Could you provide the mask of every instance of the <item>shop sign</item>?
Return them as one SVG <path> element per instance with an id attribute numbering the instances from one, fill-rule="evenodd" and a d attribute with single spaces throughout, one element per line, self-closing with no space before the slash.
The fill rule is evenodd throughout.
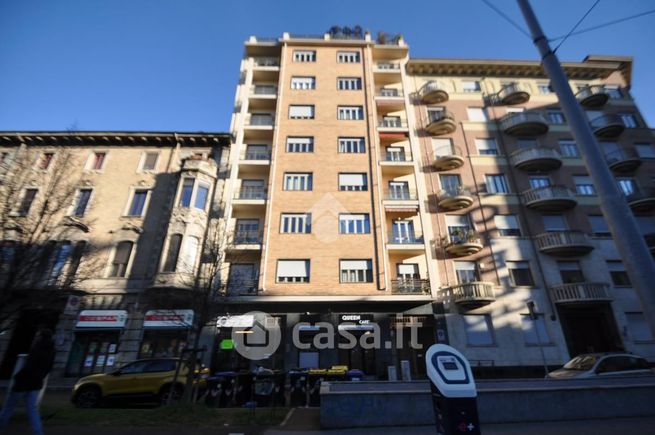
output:
<path id="1" fill-rule="evenodd" d="M 193 310 L 150 310 L 145 313 L 143 328 L 187 328 L 193 325 L 194 314 Z"/>
<path id="2" fill-rule="evenodd" d="M 217 322 L 217 327 L 222 328 L 237 328 L 252 327 L 254 324 L 254 315 L 236 315 L 234 316 L 224 316 L 218 317 Z"/>
<path id="3" fill-rule="evenodd" d="M 372 330 L 373 328 L 374 319 L 373 315 L 369 314 L 340 314 L 339 317 L 339 321 L 338 330 Z"/>
<path id="4" fill-rule="evenodd" d="M 122 328 L 125 326 L 127 318 L 127 311 L 123 310 L 84 310 L 80 312 L 76 326 L 78 328 Z"/>

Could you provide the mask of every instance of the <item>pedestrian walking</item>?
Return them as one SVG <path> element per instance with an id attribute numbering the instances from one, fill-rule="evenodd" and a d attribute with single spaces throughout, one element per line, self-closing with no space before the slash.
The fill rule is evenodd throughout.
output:
<path id="1" fill-rule="evenodd" d="M 38 332 L 32 344 L 24 365 L 14 377 L 13 387 L 7 394 L 4 405 L 0 414 L 0 432 L 3 432 L 9 421 L 14 409 L 21 399 L 24 403 L 33 435 L 43 435 L 41 420 L 37 405 L 39 393 L 43 386 L 44 379 L 51 370 L 54 360 L 55 353 L 51 330 L 43 329 Z"/>

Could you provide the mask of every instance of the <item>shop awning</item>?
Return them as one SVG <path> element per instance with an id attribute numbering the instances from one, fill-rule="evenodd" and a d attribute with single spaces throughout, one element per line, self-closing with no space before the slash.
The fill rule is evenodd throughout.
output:
<path id="1" fill-rule="evenodd" d="M 84 310 L 79 313 L 78 320 L 76 324 L 76 328 L 124 328 L 127 320 L 127 310 Z"/>

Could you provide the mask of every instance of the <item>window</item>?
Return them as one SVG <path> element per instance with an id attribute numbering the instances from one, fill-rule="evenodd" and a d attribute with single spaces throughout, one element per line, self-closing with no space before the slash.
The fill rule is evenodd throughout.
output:
<path id="1" fill-rule="evenodd" d="M 538 83 L 537 85 L 538 93 L 542 95 L 544 95 L 549 94 L 553 92 L 551 85 L 548 83 Z"/>
<path id="2" fill-rule="evenodd" d="M 605 85 L 604 87 L 610 99 L 619 99 L 623 98 L 623 95 L 621 90 L 619 86 L 617 85 Z"/>
<path id="3" fill-rule="evenodd" d="M 29 188 L 24 191 L 19 207 L 18 212 L 19 216 L 27 216 L 30 210 L 36 196 L 38 189 L 34 188 Z"/>
<path id="4" fill-rule="evenodd" d="M 494 344 L 492 332 L 493 328 L 490 315 L 463 315 L 462 318 L 464 322 L 468 346 L 489 346 Z"/>
<path id="5" fill-rule="evenodd" d="M 233 295 L 252 293 L 257 287 L 257 274 L 254 263 L 231 263 L 230 265 L 228 277 L 227 290 L 228 294 Z"/>
<path id="6" fill-rule="evenodd" d="M 603 142 L 598 142 L 601 150 L 609 163 L 612 163 L 621 158 L 621 150 L 617 142 L 613 142 L 601 141 Z"/>
<path id="7" fill-rule="evenodd" d="M 345 214 L 343 213 L 339 215 L 339 228 L 340 234 L 366 234 L 370 233 L 370 222 L 368 214 Z"/>
<path id="8" fill-rule="evenodd" d="M 337 52 L 337 62 L 340 63 L 359 63 L 360 61 L 360 53 L 356 51 L 341 51 Z"/>
<path id="9" fill-rule="evenodd" d="M 280 232 L 283 233 L 294 233 L 298 234 L 303 233 L 311 233 L 311 213 L 294 214 L 290 214 L 284 213 L 281 215 Z"/>
<path id="10" fill-rule="evenodd" d="M 145 189 L 138 189 L 133 192 L 131 204 L 128 211 L 128 216 L 142 216 L 144 211 L 145 205 L 149 194 L 149 190 Z"/>
<path id="11" fill-rule="evenodd" d="M 190 207 L 192 194 L 193 194 L 193 190 L 195 182 L 195 178 L 184 178 L 182 186 L 182 191 L 181 193 L 179 206 L 187 208 Z"/>
<path id="12" fill-rule="evenodd" d="M 102 170 L 103 168 L 106 157 L 106 153 L 104 152 L 94 152 L 91 158 L 89 169 L 94 170 Z"/>
<path id="13" fill-rule="evenodd" d="M 536 319 L 532 319 L 528 314 L 521 314 L 521 325 L 526 345 L 542 345 L 550 343 L 548 332 L 546 328 L 543 314 L 536 314 Z"/>
<path id="14" fill-rule="evenodd" d="M 392 226 L 392 233 L 390 234 L 389 241 L 391 243 L 397 243 L 401 244 L 406 243 L 416 243 L 422 241 L 422 238 L 416 236 L 414 229 L 413 221 L 404 219 L 398 219 L 393 221 Z"/>
<path id="15" fill-rule="evenodd" d="M 519 148 L 521 148 L 525 149 L 537 147 L 539 144 L 537 140 L 535 139 L 527 139 L 523 138 L 517 140 L 517 144 Z"/>
<path id="16" fill-rule="evenodd" d="M 386 161 L 393 161 L 398 162 L 411 161 L 411 159 L 408 160 L 406 155 L 405 148 L 400 146 L 389 146 L 385 148 L 385 157 L 384 157 Z"/>
<path id="17" fill-rule="evenodd" d="M 436 158 L 447 156 L 450 156 L 454 154 L 453 144 L 452 143 L 452 139 L 447 138 L 443 139 L 436 138 L 432 138 L 432 146 L 434 154 Z"/>
<path id="18" fill-rule="evenodd" d="M 250 179 L 245 179 L 241 181 L 241 186 L 238 193 L 238 199 L 266 199 L 266 190 L 264 186 L 264 180 Z"/>
<path id="19" fill-rule="evenodd" d="M 460 243 L 466 240 L 469 236 L 472 231 L 472 229 L 468 215 L 446 215 L 446 224 L 448 229 L 448 233 L 450 242 L 456 243 Z"/>
<path id="20" fill-rule="evenodd" d="M 314 151 L 314 137 L 288 137 L 286 144 L 286 151 L 292 153 L 310 153 Z"/>
<path id="21" fill-rule="evenodd" d="M 76 217 L 80 217 L 84 216 L 89 202 L 90 196 L 91 198 L 92 189 L 79 189 L 76 197 L 73 209 L 72 215 Z"/>
<path id="22" fill-rule="evenodd" d="M 533 189 L 537 189 L 550 186 L 551 184 L 550 179 L 546 176 L 530 176 L 529 179 L 529 183 L 531 188 Z"/>
<path id="23" fill-rule="evenodd" d="M 402 121 L 400 116 L 388 116 L 388 115 L 383 117 L 381 122 L 380 123 L 380 127 L 391 128 L 399 128 L 403 127 Z"/>
<path id="24" fill-rule="evenodd" d="M 143 171 L 155 171 L 156 167 L 158 161 L 159 153 L 155 152 L 146 152 L 142 158 L 141 169 Z"/>
<path id="25" fill-rule="evenodd" d="M 58 280 L 72 253 L 73 249 L 73 245 L 68 241 L 63 241 L 65 242 L 58 243 L 52 257 L 52 263 L 48 279 L 48 284 L 55 284 Z"/>
<path id="26" fill-rule="evenodd" d="M 455 261 L 454 266 L 458 284 L 463 284 L 471 282 L 479 281 L 479 277 L 475 262 L 465 261 Z"/>
<path id="27" fill-rule="evenodd" d="M 362 90 L 362 83 L 361 78 L 353 77 L 338 77 L 337 80 L 337 90 Z"/>
<path id="28" fill-rule="evenodd" d="M 506 265 L 508 269 L 511 284 L 514 286 L 534 286 L 534 281 L 530 269 L 528 261 L 506 261 Z"/>
<path id="29" fill-rule="evenodd" d="M 419 265 L 415 263 L 404 263 L 400 264 L 396 264 L 396 271 L 398 280 L 406 282 L 407 281 L 411 281 L 420 279 Z"/>
<path id="30" fill-rule="evenodd" d="M 247 144 L 245 153 L 244 160 L 270 160 L 270 155 L 268 145 L 264 144 Z"/>
<path id="31" fill-rule="evenodd" d="M 293 55 L 293 61 L 296 62 L 315 62 L 316 60 L 316 51 L 312 50 L 294 50 Z"/>
<path id="32" fill-rule="evenodd" d="M 188 273 L 193 273 L 195 269 L 198 253 L 200 242 L 197 237 L 188 236 L 183 239 L 183 241 L 180 258 L 181 262 L 180 266 L 181 272 Z"/>
<path id="33" fill-rule="evenodd" d="M 485 108 L 473 107 L 468 107 L 467 110 L 468 120 L 471 121 L 480 122 L 484 122 L 488 121 L 488 116 Z"/>
<path id="34" fill-rule="evenodd" d="M 444 107 L 428 107 L 427 110 L 428 119 L 428 123 L 430 123 L 438 121 L 442 119 L 446 116 L 446 112 Z"/>
<path id="35" fill-rule="evenodd" d="M 182 238 L 182 234 L 173 234 L 170 238 L 166 258 L 162 270 L 164 272 L 175 272 L 177 265 L 178 258 L 181 246 Z"/>
<path id="36" fill-rule="evenodd" d="M 339 153 L 365 153 L 365 143 L 364 138 L 344 137 L 338 139 L 338 149 Z"/>
<path id="37" fill-rule="evenodd" d="M 609 270 L 612 282 L 614 286 L 621 287 L 631 287 L 631 282 L 627 272 L 624 266 L 621 261 L 607 261 L 608 270 Z"/>
<path id="38" fill-rule="evenodd" d="M 338 120 L 362 120 L 364 117 L 363 110 L 363 106 L 338 106 Z"/>
<path id="39" fill-rule="evenodd" d="M 649 159 L 655 159 L 655 149 L 652 144 L 648 143 L 635 143 L 634 146 L 639 157 Z"/>
<path id="40" fill-rule="evenodd" d="M 487 192 L 496 194 L 501 193 L 509 193 L 508 185 L 504 174 L 486 174 L 485 176 Z"/>
<path id="41" fill-rule="evenodd" d="M 198 183 L 198 189 L 197 187 L 195 202 L 194 206 L 198 209 L 205 210 L 205 208 L 209 192 L 209 186 L 203 183 Z"/>
<path id="42" fill-rule="evenodd" d="M 601 215 L 589 215 L 588 219 L 591 226 L 593 235 L 597 237 L 611 237 L 611 233 L 603 216 Z"/>
<path id="43" fill-rule="evenodd" d="M 367 283 L 373 282 L 372 269 L 372 260 L 340 260 L 340 283 Z"/>
<path id="44" fill-rule="evenodd" d="M 576 191 L 578 195 L 591 196 L 596 195 L 595 188 L 590 177 L 588 176 L 573 176 L 573 180 L 576 187 Z"/>
<path id="45" fill-rule="evenodd" d="M 4 274 L 9 272 L 13 261 L 16 249 L 16 244 L 14 241 L 6 240 L 2 240 L 0 243 L 0 273 Z"/>
<path id="46" fill-rule="evenodd" d="M 461 179 L 459 175 L 453 174 L 439 174 L 439 180 L 441 187 L 447 194 L 454 195 L 458 195 L 461 190 Z"/>
<path id="47" fill-rule="evenodd" d="M 560 125 L 565 123 L 566 122 L 563 114 L 560 110 L 548 110 L 547 113 L 548 119 L 550 124 Z"/>
<path id="48" fill-rule="evenodd" d="M 634 114 L 630 113 L 621 113 L 619 115 L 622 121 L 626 128 L 636 128 L 639 126 L 636 118 Z"/>
<path id="49" fill-rule="evenodd" d="M 310 279 L 310 260 L 278 260 L 277 265 L 277 283 L 307 283 Z"/>
<path id="50" fill-rule="evenodd" d="M 39 170 L 48 170 L 54 157 L 54 153 L 50 152 L 45 152 L 40 155 L 37 166 Z"/>
<path id="51" fill-rule="evenodd" d="M 273 126 L 273 115 L 269 113 L 252 113 L 249 120 L 249 124 L 255 126 Z"/>
<path id="52" fill-rule="evenodd" d="M 367 191 L 367 177 L 366 173 L 339 173 L 338 177 L 339 189 L 341 191 Z"/>
<path id="53" fill-rule="evenodd" d="M 479 81 L 472 81 L 466 80 L 468 81 L 462 81 L 462 91 L 465 93 L 480 92 L 480 85 Z"/>
<path id="54" fill-rule="evenodd" d="M 205 210 L 209 193 L 210 186 L 203 182 L 198 181 L 198 184 L 194 178 L 183 178 L 182 189 L 180 196 L 179 206 L 186 208 L 190 208 L 192 201 L 195 208 Z"/>
<path id="55" fill-rule="evenodd" d="M 316 81 L 315 77 L 310 76 L 304 77 L 297 77 L 295 76 L 291 78 L 291 89 L 296 90 L 311 90 L 315 89 L 316 85 Z"/>
<path id="56" fill-rule="evenodd" d="M 507 236 L 521 236 L 521 231 L 519 225 L 518 220 L 516 215 L 494 215 L 494 222 L 500 236 L 506 237 Z"/>
<path id="57" fill-rule="evenodd" d="M 312 173 L 285 173 L 284 178 L 284 189 L 289 191 L 293 190 L 298 191 L 312 191 L 312 185 L 313 177 Z"/>
<path id="58" fill-rule="evenodd" d="M 289 105 L 289 119 L 314 119 L 315 114 L 314 105 Z"/>
<path id="59" fill-rule="evenodd" d="M 548 232 L 566 231 L 568 228 L 566 220 L 563 215 L 542 215 L 542 219 L 545 231 Z"/>
<path id="60" fill-rule="evenodd" d="M 237 219 L 235 225 L 235 233 L 233 239 L 235 244 L 257 244 L 261 242 L 260 236 L 259 225 L 259 219 Z"/>
<path id="61" fill-rule="evenodd" d="M 574 140 L 559 140 L 559 144 L 561 152 L 564 157 L 576 158 L 580 157 L 579 151 L 576 144 Z"/>
<path id="62" fill-rule="evenodd" d="M 577 261 L 558 261 L 557 263 L 561 278 L 564 284 L 585 282 L 584 276 Z"/>
<path id="63" fill-rule="evenodd" d="M 641 341 L 649 341 L 653 340 L 652 332 L 646 319 L 643 313 L 639 312 L 633 312 L 631 313 L 625 313 L 629 331 L 631 336 L 632 340 L 636 342 Z"/>
<path id="64" fill-rule="evenodd" d="M 110 277 L 124 277 L 127 275 L 127 271 L 134 243 L 130 241 L 123 241 L 119 242 L 115 249 L 110 269 Z"/>
<path id="65" fill-rule="evenodd" d="M 253 93 L 256 95 L 276 95 L 277 93 L 277 87 L 273 84 L 257 84 L 254 86 Z"/>
<path id="66" fill-rule="evenodd" d="M 637 191 L 637 186 L 636 181 L 632 178 L 626 177 L 616 178 L 618 188 L 623 194 L 627 196 L 632 194 Z"/>
<path id="67" fill-rule="evenodd" d="M 480 155 L 498 155 L 498 151 L 496 141 L 494 138 L 488 138 L 484 139 L 475 139 L 476 147 Z"/>

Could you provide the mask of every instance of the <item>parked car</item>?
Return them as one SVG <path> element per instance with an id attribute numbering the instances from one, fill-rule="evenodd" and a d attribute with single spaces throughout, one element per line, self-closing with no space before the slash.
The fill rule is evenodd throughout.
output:
<path id="1" fill-rule="evenodd" d="M 185 362 L 180 366 L 177 378 L 174 383 L 175 373 L 181 359 L 171 358 L 137 360 L 127 364 L 117 370 L 108 373 L 91 375 L 79 379 L 73 388 L 71 400 L 76 406 L 82 408 L 91 408 L 97 406 L 106 400 L 115 399 L 128 399 L 144 401 L 156 400 L 163 404 L 167 402 L 170 395 L 173 394 L 173 400 L 180 398 L 187 380 L 188 368 Z M 196 383 L 200 389 L 204 389 L 209 372 L 206 368 L 196 369 Z"/>
<path id="2" fill-rule="evenodd" d="M 592 354 L 582 354 L 574 358 L 559 369 L 549 373 L 547 378 L 552 379 L 573 379 L 600 378 L 620 376 L 631 376 L 654 375 L 655 372 L 645 358 L 631 354 L 621 353 L 596 353 Z"/>

